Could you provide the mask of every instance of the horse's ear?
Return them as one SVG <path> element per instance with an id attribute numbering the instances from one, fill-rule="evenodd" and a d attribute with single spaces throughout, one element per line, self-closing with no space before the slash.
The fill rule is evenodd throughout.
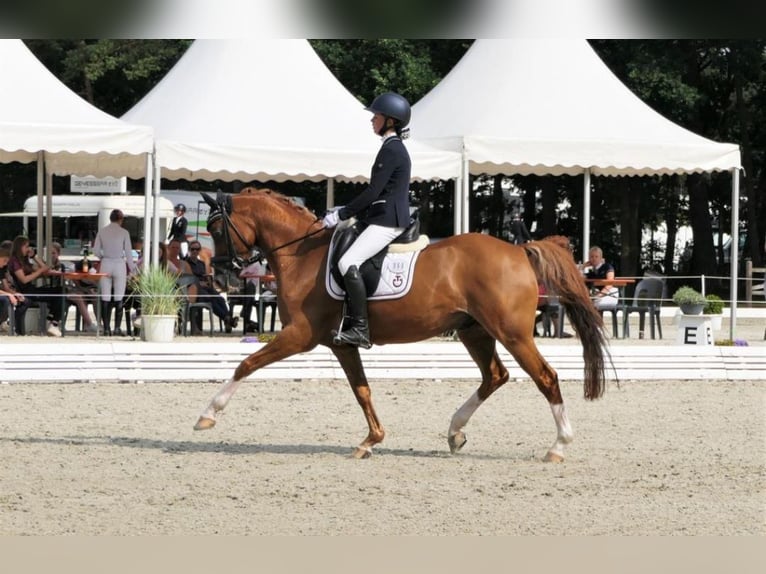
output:
<path id="1" fill-rule="evenodd" d="M 200 192 L 200 193 L 205 201 L 212 209 L 216 209 L 217 207 L 216 201 L 208 194 L 204 192 Z"/>

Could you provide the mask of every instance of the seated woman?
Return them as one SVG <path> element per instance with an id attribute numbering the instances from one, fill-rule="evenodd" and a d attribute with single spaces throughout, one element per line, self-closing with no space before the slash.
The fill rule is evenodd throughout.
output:
<path id="1" fill-rule="evenodd" d="M 171 239 L 163 251 L 161 248 L 160 260 L 160 264 L 166 269 L 177 276 L 177 284 L 185 295 L 189 303 L 196 303 L 199 293 L 199 281 L 192 271 L 190 265 L 180 257 L 181 251 L 181 242 L 176 239 Z M 192 334 L 195 335 L 201 334 L 201 329 L 197 329 L 195 324 L 192 321 Z"/>
<path id="2" fill-rule="evenodd" d="M 198 278 L 198 297 L 200 301 L 209 302 L 214 314 L 224 322 L 226 332 L 231 333 L 236 326 L 238 321 L 232 314 L 224 298 L 216 289 L 213 283 L 213 277 L 207 261 L 201 257 L 201 242 L 192 240 L 189 244 L 189 253 L 185 261 L 189 266 L 192 273 Z M 192 321 L 200 331 L 202 328 L 202 316 L 201 311 L 199 311 L 192 316 Z"/>
<path id="3" fill-rule="evenodd" d="M 14 289 L 8 275 L 8 262 L 10 258 L 11 250 L 7 247 L 2 246 L 0 249 L 0 325 L 11 318 L 11 313 L 13 313 L 13 323 L 16 335 L 24 335 L 24 324 L 25 314 L 31 302 L 23 296 L 24 295 Z"/>
<path id="4" fill-rule="evenodd" d="M 591 290 L 591 296 L 597 309 L 600 310 L 612 309 L 616 307 L 618 303 L 619 291 L 617 287 L 607 282 L 615 278 L 615 271 L 613 266 L 604 259 L 602 249 L 597 246 L 592 246 L 589 251 L 589 258 L 588 263 L 580 266 L 584 273 L 586 279 L 595 280 L 604 280 L 604 285 L 594 286 Z"/>
<path id="5" fill-rule="evenodd" d="M 33 302 L 38 301 L 46 304 L 48 311 L 48 323 L 46 331 L 49 336 L 62 337 L 59 323 L 63 315 L 63 295 L 59 288 L 49 287 L 36 287 L 35 282 L 49 270 L 49 266 L 39 259 L 26 236 L 17 236 L 13 241 L 8 267 L 9 272 L 17 290 Z"/>
<path id="6" fill-rule="evenodd" d="M 98 327 L 88 311 L 86 299 L 89 296 L 94 305 L 97 288 L 80 282 L 68 281 L 67 285 L 66 300 L 76 306 L 83 320 L 83 327 L 85 331 L 92 332 L 98 332 Z M 69 270 L 60 259 L 62 246 L 57 242 L 51 243 L 51 269 L 62 272 Z M 51 280 L 51 286 L 62 289 L 63 278 L 58 277 Z"/>

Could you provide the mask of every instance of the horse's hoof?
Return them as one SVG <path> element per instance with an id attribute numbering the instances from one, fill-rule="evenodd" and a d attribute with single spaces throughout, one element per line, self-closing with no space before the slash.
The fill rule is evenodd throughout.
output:
<path id="1" fill-rule="evenodd" d="M 358 446 L 354 451 L 352 456 L 356 459 L 366 459 L 372 457 L 372 449 L 368 447 L 364 447 Z"/>
<path id="2" fill-rule="evenodd" d="M 194 426 L 194 430 L 208 430 L 214 427 L 216 423 L 215 419 L 208 418 L 204 417 L 200 417 Z"/>
<path id="3" fill-rule="evenodd" d="M 564 461 L 564 457 L 558 454 L 551 451 L 549 451 L 545 456 L 543 460 L 544 462 L 548 462 L 561 463 Z"/>
<path id="4" fill-rule="evenodd" d="M 455 454 L 467 443 L 467 437 L 461 430 L 455 434 L 448 437 L 448 442 L 451 454 Z"/>

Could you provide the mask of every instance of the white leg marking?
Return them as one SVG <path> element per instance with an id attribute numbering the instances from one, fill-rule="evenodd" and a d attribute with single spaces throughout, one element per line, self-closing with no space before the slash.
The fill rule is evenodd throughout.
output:
<path id="1" fill-rule="evenodd" d="M 573 440 L 573 435 L 570 423 L 563 403 L 559 404 L 551 404 L 550 406 L 557 428 L 557 438 L 549 452 L 559 456 L 563 458 L 564 450 L 564 446 Z"/>
<path id="2" fill-rule="evenodd" d="M 453 436 L 461 430 L 462 430 L 474 413 L 482 403 L 483 401 L 479 399 L 477 391 L 475 391 L 469 398 L 456 412 L 452 417 L 448 433 L 448 436 Z"/>
<path id="3" fill-rule="evenodd" d="M 232 379 L 223 385 L 210 402 L 209 404 L 201 414 L 200 417 L 215 420 L 216 413 L 224 409 L 232 396 L 236 391 L 242 380 L 236 381 Z"/>

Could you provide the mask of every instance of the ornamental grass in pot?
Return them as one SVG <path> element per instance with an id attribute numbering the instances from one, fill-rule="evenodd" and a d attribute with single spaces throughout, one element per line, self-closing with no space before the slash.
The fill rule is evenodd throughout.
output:
<path id="1" fill-rule="evenodd" d="M 144 341 L 165 342 L 172 341 L 175 333 L 175 325 L 182 302 L 182 295 L 176 282 L 177 277 L 161 267 L 150 267 L 141 271 L 134 280 L 136 293 L 140 299 L 142 323 L 141 336 Z"/>

